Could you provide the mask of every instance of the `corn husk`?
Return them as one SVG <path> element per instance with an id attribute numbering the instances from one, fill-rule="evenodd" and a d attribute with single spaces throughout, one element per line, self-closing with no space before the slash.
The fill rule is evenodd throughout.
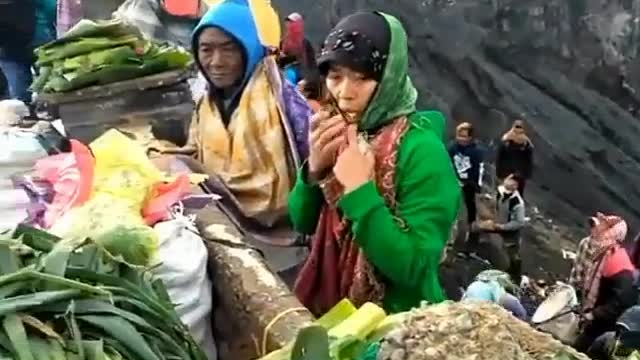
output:
<path id="1" fill-rule="evenodd" d="M 40 69 L 39 74 L 32 86 L 33 90 L 48 93 L 66 92 L 95 85 L 105 85 L 115 82 L 137 78 L 167 71 L 189 68 L 193 62 L 192 55 L 184 49 L 166 44 L 161 44 L 147 41 L 134 29 L 116 20 L 117 21 L 82 21 L 62 38 L 40 47 L 35 51 L 37 59 L 36 66 Z"/>

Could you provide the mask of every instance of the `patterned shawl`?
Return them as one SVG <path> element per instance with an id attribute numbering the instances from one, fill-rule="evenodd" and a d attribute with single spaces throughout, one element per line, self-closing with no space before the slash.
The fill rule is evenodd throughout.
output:
<path id="1" fill-rule="evenodd" d="M 570 284 L 582 293 L 582 306 L 583 310 L 588 311 L 592 310 L 595 305 L 598 298 L 603 267 L 609 257 L 620 244 L 624 241 L 627 231 L 627 223 L 621 218 L 617 216 L 605 215 L 598 213 L 595 218 L 595 225 L 592 227 L 590 236 L 581 242 L 575 262 L 570 275 Z"/>
<path id="2" fill-rule="evenodd" d="M 382 303 L 385 292 L 384 283 L 354 240 L 351 222 L 341 216 L 336 204 L 343 194 L 343 188 L 333 176 L 321 184 L 326 202 L 321 213 L 317 230 L 313 240 L 311 253 L 302 269 L 295 285 L 295 293 L 304 305 L 317 315 L 324 314 L 343 298 L 349 298 L 357 307 L 366 302 Z M 375 179 L 378 189 L 383 196 L 387 205 L 393 211 L 396 206 L 395 174 L 399 144 L 409 128 L 409 122 L 406 117 L 402 117 L 381 129 L 371 140 L 370 145 L 375 157 Z"/>

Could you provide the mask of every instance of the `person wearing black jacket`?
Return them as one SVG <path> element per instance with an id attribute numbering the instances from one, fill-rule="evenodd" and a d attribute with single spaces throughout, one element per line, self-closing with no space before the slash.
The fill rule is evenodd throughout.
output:
<path id="1" fill-rule="evenodd" d="M 497 152 L 496 165 L 496 175 L 499 183 L 511 174 L 518 174 L 523 180 L 520 184 L 519 190 L 520 196 L 524 197 L 524 192 L 527 180 L 531 178 L 533 171 L 533 144 L 526 134 L 524 127 L 524 122 L 521 120 L 516 120 L 510 130 L 503 135 Z"/>
<path id="2" fill-rule="evenodd" d="M 455 143 L 450 146 L 449 153 L 453 163 L 462 188 L 463 196 L 467 212 L 467 220 L 470 229 L 477 216 L 476 195 L 481 191 L 484 168 L 483 158 L 484 154 L 480 146 L 473 138 L 473 127 L 469 122 L 464 122 L 457 126 Z"/>

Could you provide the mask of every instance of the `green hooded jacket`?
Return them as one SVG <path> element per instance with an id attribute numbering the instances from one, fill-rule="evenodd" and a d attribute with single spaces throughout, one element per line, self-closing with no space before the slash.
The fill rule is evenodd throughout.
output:
<path id="1" fill-rule="evenodd" d="M 450 235 L 450 230 L 459 210 L 460 190 L 456 176 L 441 137 L 441 129 L 435 128 L 430 119 L 433 114 L 423 112 L 417 113 L 415 107 L 417 92 L 408 75 L 408 51 L 406 34 L 400 22 L 392 16 L 383 14 L 390 26 L 392 35 L 389 55 L 382 80 L 372 101 L 359 124 L 361 130 L 375 129 L 400 116 L 409 115 L 411 126 L 400 143 L 396 173 L 397 203 L 396 215 L 408 226 L 401 228 L 385 203 L 374 182 L 369 182 L 342 197 L 338 204 L 344 216 L 352 222 L 356 241 L 371 262 L 384 277 L 387 285 L 384 306 L 388 312 L 400 312 L 419 305 L 421 301 L 436 302 L 444 301 L 445 297 L 438 279 L 438 269 L 442 251 Z M 302 233 L 311 234 L 315 232 L 324 199 L 319 186 L 306 182 L 305 171 L 301 170 L 289 199 L 290 217 L 295 228 Z"/>

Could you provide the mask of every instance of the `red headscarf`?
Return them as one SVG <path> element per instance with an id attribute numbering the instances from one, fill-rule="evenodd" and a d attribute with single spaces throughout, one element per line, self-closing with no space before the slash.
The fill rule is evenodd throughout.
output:
<path id="1" fill-rule="evenodd" d="M 570 277 L 570 283 L 576 288 L 581 290 L 583 298 L 583 309 L 589 311 L 595 306 L 599 293 L 600 283 L 603 273 L 604 266 L 610 257 L 625 239 L 627 232 L 627 224 L 621 217 L 598 213 L 592 220 L 592 227 L 590 236 L 582 242 Z"/>

